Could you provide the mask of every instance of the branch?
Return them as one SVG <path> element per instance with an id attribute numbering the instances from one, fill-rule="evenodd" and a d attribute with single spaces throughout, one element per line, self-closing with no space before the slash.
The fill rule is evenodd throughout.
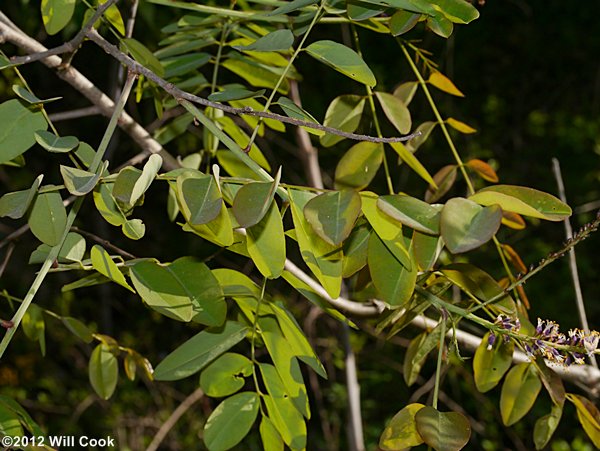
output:
<path id="1" fill-rule="evenodd" d="M 188 396 L 173 412 L 167 420 L 160 428 L 154 437 L 152 441 L 146 450 L 147 451 L 156 451 L 168 433 L 185 412 L 195 403 L 201 399 L 204 395 L 204 393 L 201 388 L 198 388 Z"/>
<path id="2" fill-rule="evenodd" d="M 55 54 L 40 60 L 43 64 L 52 69 L 56 69 L 59 77 L 67 82 L 100 109 L 104 116 L 110 117 L 115 107 L 115 103 L 82 74 L 71 66 L 62 67 L 62 59 Z M 127 113 L 123 112 L 118 122 L 119 127 L 126 133 L 148 154 L 159 153 L 163 159 L 163 166 L 168 170 L 180 167 L 176 159 L 164 150 L 160 144 L 140 125 Z M 24 33 L 13 24 L 9 24 L 3 19 L 0 23 L 0 42 L 7 41 L 27 51 L 34 53 L 39 53 L 47 50 L 44 46 Z"/>
<path id="3" fill-rule="evenodd" d="M 130 71 L 142 75 L 155 83 L 167 92 L 177 99 L 183 99 L 201 105 L 218 109 L 231 114 L 240 115 L 248 115 L 271 119 L 289 124 L 311 128 L 350 139 L 361 141 L 366 141 L 380 143 L 390 143 L 407 141 L 422 133 L 416 132 L 407 136 L 395 138 L 382 138 L 359 134 L 345 132 L 334 128 L 325 126 L 317 123 L 293 118 L 269 112 L 260 111 L 256 111 L 249 107 L 239 108 L 232 107 L 197 96 L 182 90 L 160 77 L 150 70 L 132 59 L 123 53 L 116 47 L 108 42 L 93 29 L 91 29 L 86 33 L 87 37 L 103 49 L 110 55 L 128 67 Z"/>

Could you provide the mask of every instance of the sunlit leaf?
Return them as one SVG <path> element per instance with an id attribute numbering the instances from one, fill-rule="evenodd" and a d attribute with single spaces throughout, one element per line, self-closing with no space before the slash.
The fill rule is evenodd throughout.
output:
<path id="1" fill-rule="evenodd" d="M 377 82 L 374 75 L 371 70 L 359 55 L 352 49 L 342 44 L 328 40 L 321 40 L 313 43 L 305 49 L 309 55 L 349 77 L 361 83 L 374 87 Z"/>
<path id="2" fill-rule="evenodd" d="M 561 221 L 572 214 L 571 208 L 554 196 L 549 194 L 532 188 L 510 185 L 496 185 L 481 189 L 476 193 L 468 198 L 482 205 L 488 205 L 497 204 L 504 210 L 524 215 L 552 221 Z"/>
<path id="3" fill-rule="evenodd" d="M 34 133 L 37 131 L 46 130 L 48 125 L 42 113 L 40 112 L 34 112 L 27 108 L 18 100 L 13 99 L 0 104 L 0 163 L 6 163 L 14 159 L 22 154 L 36 143 Z"/>
<path id="4" fill-rule="evenodd" d="M 215 408 L 207 420 L 204 429 L 204 441 L 209 451 L 225 451 L 235 446 L 247 435 L 256 419 L 259 409 L 260 400 L 258 394 L 253 392 L 243 392 L 226 399 Z"/>
<path id="5" fill-rule="evenodd" d="M 114 262 L 106 250 L 99 245 L 94 245 L 90 252 L 91 259 L 93 267 L 100 273 L 122 286 L 135 293 L 135 291 L 127 282 L 123 274 L 119 269 L 119 268 Z"/>
<path id="6" fill-rule="evenodd" d="M 489 332 L 483 338 L 475 353 L 473 364 L 474 378 L 476 386 L 479 392 L 484 393 L 490 390 L 496 386 L 510 367 L 512 363 L 512 357 L 514 349 L 514 342 L 505 343 L 502 338 L 497 337 L 492 347 L 488 351 L 489 341 Z"/>
<path id="7" fill-rule="evenodd" d="M 28 222 L 32 232 L 40 241 L 50 246 L 55 246 L 59 243 L 65 231 L 67 219 L 67 214 L 61 197 L 58 192 L 48 192 L 37 195 L 34 202 L 29 215 Z"/>
<path id="8" fill-rule="evenodd" d="M 281 215 L 275 202 L 273 202 L 264 217 L 256 224 L 246 229 L 247 235 L 247 249 L 252 259 L 263 276 L 270 278 L 277 278 L 282 274 L 286 259 L 286 251 L 284 230 Z"/>
<path id="9" fill-rule="evenodd" d="M 105 343 L 101 343 L 93 350 L 89 363 L 89 380 L 94 390 L 101 398 L 106 400 L 110 398 L 114 392 L 118 379 L 118 361 L 111 351 L 111 347 Z"/>
<path id="10" fill-rule="evenodd" d="M 335 98 L 328 107 L 324 121 L 324 125 L 340 130 L 351 133 L 356 131 L 361 119 L 365 103 L 365 97 L 354 95 L 343 95 Z M 342 136 L 329 134 L 326 133 L 320 137 L 321 144 L 326 147 L 330 147 L 344 139 Z"/>
<path id="11" fill-rule="evenodd" d="M 235 46 L 236 50 L 247 51 L 257 51 L 261 52 L 280 51 L 286 51 L 292 46 L 294 39 L 294 35 L 290 30 L 284 29 L 276 30 L 258 39 L 251 44 L 246 46 Z"/>
<path id="12" fill-rule="evenodd" d="M 479 176 L 485 180 L 494 183 L 498 183 L 499 179 L 494 169 L 490 165 L 483 161 L 478 159 L 470 159 L 466 164 L 466 166 L 475 171 Z"/>
<path id="13" fill-rule="evenodd" d="M 346 188 L 360 190 L 366 188 L 374 178 L 383 160 L 383 145 L 366 141 L 362 141 L 352 146 L 342 157 L 338 163 L 335 173 L 335 183 L 336 189 L 344 189 Z"/>
<path id="14" fill-rule="evenodd" d="M 463 253 L 481 246 L 491 239 L 497 231 L 500 225 L 502 216 L 500 208 L 496 205 L 492 205 L 488 207 L 482 207 L 470 200 L 462 198 L 453 198 L 446 203 L 441 214 L 441 225 L 440 230 L 447 247 L 453 253 Z"/>
<path id="15" fill-rule="evenodd" d="M 157 154 L 151 154 L 142 170 L 142 173 L 133 186 L 129 203 L 135 205 L 140 198 L 145 193 L 156 176 L 162 164 L 162 157 Z"/>
<path id="16" fill-rule="evenodd" d="M 387 195 L 379 198 L 377 202 L 378 208 L 389 216 L 407 226 L 424 233 L 434 235 L 438 235 L 440 231 L 440 222 L 441 208 L 435 207 L 414 197 L 402 195 Z"/>
<path id="17" fill-rule="evenodd" d="M 479 12 L 474 5 L 464 0 L 431 0 L 431 3 L 437 6 L 449 20 L 455 23 L 467 24 L 479 17 Z"/>
<path id="18" fill-rule="evenodd" d="M 514 424 L 527 414 L 532 407 L 542 387 L 542 383 L 533 365 L 528 363 L 522 363 L 513 367 L 508 373 L 503 384 L 502 389 L 500 403 L 500 410 L 503 422 L 506 426 L 510 426 Z"/>
<path id="19" fill-rule="evenodd" d="M 228 352 L 222 355 L 205 368 L 200 375 L 200 384 L 206 395 L 213 397 L 222 397 L 230 395 L 238 391 L 243 387 L 245 382 L 244 377 L 250 376 L 253 371 L 253 364 L 248 358 L 240 354 Z"/>
<path id="20" fill-rule="evenodd" d="M 587 435 L 596 447 L 600 449 L 600 412 L 596 406 L 591 401 L 584 397 L 579 395 L 568 393 L 565 397 L 574 404 L 577 410 L 577 415 L 580 422 Z"/>
<path id="21" fill-rule="evenodd" d="M 41 0 L 41 10 L 43 23 L 46 30 L 49 35 L 57 34 L 60 31 L 69 23 L 74 12 L 76 0 Z"/>
<path id="22" fill-rule="evenodd" d="M 137 40 L 132 38 L 125 38 L 120 41 L 125 51 L 131 55 L 137 62 L 151 70 L 160 77 L 165 77 L 165 69 L 158 59 L 147 47 Z"/>
<path id="23" fill-rule="evenodd" d="M 451 80 L 441 73 L 437 71 L 432 72 L 428 80 L 428 82 L 440 90 L 453 95 L 461 97 L 464 97 L 464 95 L 454 84 Z"/>
<path id="24" fill-rule="evenodd" d="M 280 435 L 273 423 L 266 415 L 263 415 L 262 420 L 260 424 L 259 431 L 264 450 L 265 451 L 284 451 L 284 444 L 283 440 Z"/>
<path id="25" fill-rule="evenodd" d="M 203 330 L 185 342 L 168 355 L 160 363 L 156 368 L 153 376 L 157 380 L 169 381 L 182 379 L 196 373 L 205 367 L 219 356 L 241 341 L 246 335 L 248 328 L 239 323 L 232 321 L 227 321 L 224 326 L 217 328 L 211 328 Z"/>
<path id="26" fill-rule="evenodd" d="M 416 413 L 425 406 L 419 403 L 413 403 L 408 405 L 401 410 L 390 420 L 382 434 L 379 441 L 379 447 L 385 451 L 394 451 L 408 448 L 422 444 L 423 440 L 417 431 L 415 417 Z"/>
<path id="27" fill-rule="evenodd" d="M 419 410 L 415 415 L 416 426 L 419 434 L 427 445 L 432 447 L 435 451 L 457 451 L 462 449 L 469 441 L 471 434 L 471 428 L 468 419 L 463 415 L 457 412 L 440 412 L 431 406 L 426 406 Z"/>
<path id="28" fill-rule="evenodd" d="M 323 239 L 333 245 L 339 245 L 348 237 L 361 211 L 361 203 L 360 196 L 354 191 L 348 190 L 323 193 L 313 198 L 306 204 L 303 210 L 305 218 L 310 224 L 315 232 Z"/>
<path id="29" fill-rule="evenodd" d="M 412 124 L 410 112 L 400 98 L 388 93 L 375 91 L 375 94 L 387 118 L 398 131 L 402 134 L 406 134 L 410 131 Z"/>
<path id="30" fill-rule="evenodd" d="M 447 120 L 446 118 L 446 123 L 456 130 L 460 132 L 466 134 L 470 134 L 475 133 L 478 131 L 476 129 L 470 126 L 465 123 L 455 119 L 451 117 L 450 116 Z"/>

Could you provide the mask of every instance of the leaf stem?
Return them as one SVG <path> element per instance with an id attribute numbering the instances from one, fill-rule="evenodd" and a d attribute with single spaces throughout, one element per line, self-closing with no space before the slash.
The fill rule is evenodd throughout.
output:
<path id="1" fill-rule="evenodd" d="M 432 407 L 437 409 L 441 371 L 442 360 L 445 342 L 446 328 L 446 324 L 448 317 L 448 313 L 443 307 L 441 310 L 441 317 L 440 321 L 441 333 L 440 337 L 439 350 L 437 359 L 437 363 L 433 396 Z"/>
<path id="2" fill-rule="evenodd" d="M 13 326 L 7 331 L 0 343 L 0 359 L 3 356 L 23 317 L 38 291 L 50 269 L 57 257 L 60 250 L 85 198 L 83 196 L 76 199 L 68 215 L 66 225 L 59 243 L 51 249 L 47 257 L 17 311 L 12 319 Z M 136 77 L 133 73 L 129 73 L 120 98 L 116 105 L 100 145 L 90 166 L 90 171 L 95 172 L 99 167 L 109 142 L 115 130 Z"/>

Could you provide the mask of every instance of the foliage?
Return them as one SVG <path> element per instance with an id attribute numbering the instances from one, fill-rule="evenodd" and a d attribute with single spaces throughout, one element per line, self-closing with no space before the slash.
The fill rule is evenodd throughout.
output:
<path id="1" fill-rule="evenodd" d="M 537 420 L 531 439 L 539 450 L 550 441 L 560 422 L 566 398 L 575 406 L 582 429 L 596 447 L 600 442 L 598 410 L 587 397 L 565 391 L 562 381 L 546 363 L 577 364 L 596 352 L 599 334 L 575 329 L 565 336 L 552 321 L 531 322 L 523 284 L 597 229 L 598 218 L 537 266 L 527 269 L 517 251 L 499 239 L 505 229 L 519 231 L 540 221 L 561 221 L 571 215 L 571 208 L 553 195 L 530 187 L 502 183 L 491 163 L 474 157 L 465 162 L 457 148 L 457 136 L 476 133 L 474 126 L 444 114 L 437 97 L 465 95 L 419 43 L 404 36 L 410 31 L 450 38 L 455 28 L 478 19 L 479 9 L 464 0 L 256 1 L 190 3 L 167 0 L 148 0 L 147 11 L 167 11 L 175 20 L 162 28 L 163 40 L 143 43 L 127 34 L 122 5 L 113 0 L 99 2 L 43 0 L 40 21 L 48 35 L 76 36 L 61 54 L 97 44 L 129 72 L 99 145 L 86 144 L 82 131 L 61 135 L 48 114 L 46 104 L 68 103 L 60 98 L 40 99 L 24 74 L 30 59 L 1 55 L 4 75 L 14 81 L 11 98 L 0 104 L 0 160 L 9 174 L 30 176 L 0 198 L 0 216 L 23 219 L 40 244 L 28 260 L 39 270 L 23 300 L 4 290 L 4 333 L 0 355 L 13 345 L 19 325 L 45 355 L 47 321 L 56 318 L 89 352 L 88 372 L 91 388 L 105 401 L 119 393 L 119 365 L 132 382 L 139 372 L 148 384 L 197 377 L 205 396 L 218 399 L 202 420 L 204 447 L 224 451 L 244 442 L 268 449 L 307 449 L 312 403 L 305 379 L 327 378 L 333 365 L 320 359 L 298 321 L 297 306 L 280 294 L 293 291 L 337 322 L 391 339 L 411 324 L 436 323 L 411 339 L 403 358 L 403 376 L 408 388 L 421 379 L 429 356 L 437 357 L 434 391 L 429 407 L 415 402 L 397 406 L 389 425 L 378 424 L 380 449 L 403 449 L 424 443 L 436 450 L 458 450 L 468 445 L 472 426 L 465 412 L 445 412 L 437 406 L 444 367 L 472 367 L 476 389 L 485 394 L 502 383 L 499 404 L 501 422 L 508 427 L 518 423 L 531 410 L 544 385 L 551 411 Z M 178 344 L 163 341 L 159 331 L 152 346 L 144 346 L 156 359 L 108 334 L 93 331 L 97 318 L 78 318 L 38 305 L 39 291 L 49 272 L 69 274 L 61 280 L 64 297 L 99 285 L 116 284 L 120 297 L 132 293 L 149 328 L 166 328 L 176 334 Z M 131 93 L 145 119 L 154 121 L 151 156 L 145 151 L 120 166 L 109 145 L 119 125 L 132 134 L 121 115 Z M 329 102 L 321 124 L 298 96 L 305 67 L 313 67 L 346 91 Z M 410 75 L 393 90 L 378 81 L 385 75 L 368 64 L 371 48 L 363 42 L 373 38 L 393 42 Z M 0 397 L 0 432 L 5 435 L 37 434 L 39 427 L 15 400 Z M 280 141 L 299 149 L 309 168 L 312 183 L 292 183 L 295 166 L 273 150 Z M 457 330 L 470 322 L 486 333 L 469 364 L 459 352 Z M 442 168 L 434 172 L 419 149 L 441 136 L 449 151 Z M 121 236 L 109 240 L 74 226 L 100 220 L 119 228 Z M 495 250 L 505 275 L 494 278 L 476 256 L 485 247 Z M 395 160 L 414 175 L 419 190 L 397 185 Z M 311 142 L 338 155 L 335 166 L 319 166 Z M 411 104 L 416 94 L 429 106 L 428 120 L 418 123 Z M 0 17 L 3 40 L 19 45 L 18 34 L 7 19 Z M 165 233 L 174 250 L 144 247 Z M 35 158 L 50 158 L 43 174 L 35 173 Z M 512 364 L 516 349 L 528 354 L 529 363 Z M 64 56 L 58 71 L 69 71 L 73 53 Z M 139 240 L 142 259 L 128 252 Z M 384 133 L 405 135 L 413 129 L 416 134 L 401 138 L 384 138 Z M 148 209 L 163 211 L 159 219 L 149 216 Z M 302 137 L 294 144 L 293 127 Z M 174 159 L 165 149 L 179 153 Z"/>

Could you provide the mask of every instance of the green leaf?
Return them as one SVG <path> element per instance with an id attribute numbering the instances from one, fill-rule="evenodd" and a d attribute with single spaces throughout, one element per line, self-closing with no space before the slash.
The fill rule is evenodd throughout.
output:
<path id="1" fill-rule="evenodd" d="M 561 405 L 553 404 L 550 413 L 538 419 L 535 424 L 533 434 L 536 450 L 544 449 L 552 437 L 559 424 L 561 418 L 563 409 Z"/>
<path id="2" fill-rule="evenodd" d="M 276 320 L 271 316 L 260 317 L 258 322 L 261 330 L 261 335 L 274 364 L 285 390 L 287 397 L 292 400 L 295 407 L 308 419 L 310 419 L 310 413 L 309 402 L 300 367 L 292 349 L 288 344 Z"/>
<path id="3" fill-rule="evenodd" d="M 284 29 L 276 30 L 266 35 L 261 37 L 249 45 L 243 46 L 234 46 L 237 50 L 244 51 L 256 51 L 260 52 L 281 51 L 287 51 L 292 46 L 294 39 L 294 35 L 290 30 Z"/>
<path id="4" fill-rule="evenodd" d="M 123 37 L 126 33 L 124 22 L 117 5 L 112 5 L 105 11 L 104 16 Z M 98 4 L 104 4 L 107 0 L 99 0 Z"/>
<path id="5" fill-rule="evenodd" d="M 161 77 L 165 77 L 165 70 L 163 66 L 156 56 L 143 44 L 135 39 L 131 38 L 123 38 L 120 42 L 125 51 L 131 55 L 138 63 L 154 72 L 156 74 Z"/>
<path id="6" fill-rule="evenodd" d="M 46 192 L 48 193 L 38 194 L 31 209 L 28 222 L 32 232 L 40 241 L 50 246 L 54 246 L 60 243 L 60 241 L 66 229 L 67 215 L 61 196 L 58 192 Z"/>
<path id="7" fill-rule="evenodd" d="M 500 410 L 503 423 L 507 426 L 513 425 L 526 415 L 532 407 L 541 389 L 542 385 L 534 365 L 527 363 L 522 363 L 513 367 L 507 374 L 502 387 L 500 403 Z"/>
<path id="8" fill-rule="evenodd" d="M 62 317 L 61 320 L 65 327 L 72 333 L 83 341 L 84 343 L 88 344 L 93 341 L 93 337 L 92 333 L 88 327 L 79 320 L 75 318 L 69 317 Z"/>
<path id="9" fill-rule="evenodd" d="M 410 196 L 400 195 L 387 195 L 379 198 L 377 202 L 377 207 L 389 216 L 403 224 L 416 230 L 431 235 L 438 235 L 440 226 L 440 209 L 418 199 Z"/>
<path id="10" fill-rule="evenodd" d="M 363 83 L 371 87 L 375 86 L 377 82 L 374 75 L 371 70 L 359 55 L 355 51 L 344 45 L 330 40 L 323 40 L 312 43 L 305 49 L 309 55 L 349 77 L 361 83 Z"/>
<path id="11" fill-rule="evenodd" d="M 278 187 L 281 176 L 281 167 L 277 173 L 273 182 L 253 182 L 246 184 L 240 188 L 235 197 L 233 202 L 232 211 L 240 226 L 246 228 L 250 227 L 259 223 L 268 211 L 273 201 L 275 193 Z"/>
<path id="12" fill-rule="evenodd" d="M 467 24 L 479 17 L 479 12 L 472 4 L 464 0 L 431 0 L 431 3 L 437 6 L 440 11 L 452 22 L 462 24 Z"/>
<path id="13" fill-rule="evenodd" d="M 125 277 L 106 250 L 99 245 L 94 245 L 91 250 L 90 254 L 93 267 L 100 273 L 122 286 L 135 293 L 135 291 L 126 281 Z"/>
<path id="14" fill-rule="evenodd" d="M 144 166 L 141 174 L 134 184 L 129 202 L 130 204 L 135 205 L 140 198 L 145 193 L 156 176 L 162 164 L 162 157 L 157 154 L 151 154 Z"/>
<path id="15" fill-rule="evenodd" d="M 45 335 L 45 321 L 44 321 L 42 309 L 35 304 L 31 304 L 25 313 L 22 320 L 22 324 L 25 335 L 32 341 L 38 341 L 40 346 L 42 356 L 45 356 L 46 352 Z"/>
<path id="16" fill-rule="evenodd" d="M 387 118 L 398 131 L 402 134 L 407 134 L 410 130 L 412 125 L 410 112 L 404 103 L 397 97 L 388 93 L 375 91 L 375 94 Z"/>
<path id="17" fill-rule="evenodd" d="M 419 268 L 422 271 L 428 271 L 432 269 L 438 258 L 443 246 L 443 243 L 440 236 L 433 236 L 414 231 L 412 239 L 412 243 L 414 255 Z"/>
<path id="18" fill-rule="evenodd" d="M 210 61 L 210 54 L 202 52 L 192 53 L 176 56 L 162 60 L 161 62 L 164 68 L 164 78 L 168 79 L 174 77 L 179 77 L 189 73 L 203 66 Z"/>
<path id="19" fill-rule="evenodd" d="M 469 197 L 469 199 L 482 205 L 488 205 L 497 204 L 504 210 L 527 216 L 553 221 L 561 221 L 572 214 L 571 208 L 557 198 L 547 193 L 526 187 L 510 185 L 494 185 L 480 190 L 476 193 Z"/>
<path id="20" fill-rule="evenodd" d="M 399 36 L 406 33 L 412 29 L 418 22 L 421 16 L 421 15 L 402 10 L 397 10 L 392 16 L 389 22 L 390 33 L 394 36 Z"/>
<path id="21" fill-rule="evenodd" d="M 230 54 L 228 59 L 222 62 L 222 66 L 244 79 L 252 86 L 274 89 L 281 75 L 276 73 L 271 66 L 264 65 L 244 55 L 239 55 L 235 56 Z M 289 91 L 289 82 L 285 78 L 278 88 L 278 92 L 285 94 Z"/>
<path id="22" fill-rule="evenodd" d="M 423 440 L 419 434 L 416 427 L 415 414 L 426 406 L 419 403 L 413 403 L 408 405 L 398 412 L 389 422 L 380 437 L 379 446 L 383 451 L 394 451 L 408 448 L 422 444 Z"/>
<path id="23" fill-rule="evenodd" d="M 282 109 L 287 116 L 293 118 L 311 122 L 318 124 L 319 123 L 311 114 L 307 112 L 299 106 L 295 104 L 292 100 L 282 96 L 276 102 Z M 324 131 L 311 128 L 307 127 L 303 127 L 306 131 L 312 134 L 319 136 L 323 136 L 325 133 Z"/>
<path id="24" fill-rule="evenodd" d="M 37 131 L 47 129 L 48 125 L 42 113 L 38 111 L 34 113 L 29 109 L 22 105 L 20 101 L 13 99 L 0 104 L 0 163 L 6 163 L 21 155 L 36 143 L 34 133 Z"/>
<path id="25" fill-rule="evenodd" d="M 412 340 L 406 352 L 403 368 L 403 377 L 408 387 L 415 383 L 424 364 L 428 354 L 439 346 L 441 338 L 442 327 L 442 323 L 440 323 L 430 332 L 423 332 Z"/>
<path id="26" fill-rule="evenodd" d="M 317 196 L 308 201 L 303 210 L 304 216 L 317 234 L 323 239 L 329 243 L 336 246 L 341 244 L 350 234 L 358 217 L 361 212 L 361 200 L 359 195 L 354 191 L 348 190 L 323 193 Z"/>
<path id="27" fill-rule="evenodd" d="M 55 97 L 44 100 L 40 99 L 27 89 L 22 86 L 14 84 L 12 87 L 13 92 L 19 97 L 23 100 L 30 104 L 35 104 L 33 105 L 49 103 L 58 100 L 62 99 L 62 97 Z"/>
<path id="28" fill-rule="evenodd" d="M 113 186 L 112 195 L 117 202 L 122 212 L 126 215 L 131 211 L 135 204 L 132 201 L 132 196 L 133 190 L 142 173 L 140 170 L 131 166 L 122 168 L 118 175 Z"/>
<path id="29" fill-rule="evenodd" d="M 80 235 L 74 232 L 69 232 L 67 235 L 57 258 L 60 263 L 82 262 L 86 247 L 85 239 Z M 29 261 L 30 264 L 34 264 L 43 263 L 52 249 L 51 247 L 45 244 L 41 244 L 31 255 Z"/>
<path id="30" fill-rule="evenodd" d="M 306 446 L 306 438 L 307 434 L 306 425 L 302 416 L 296 408 L 287 394 L 280 378 L 274 366 L 269 364 L 259 363 L 261 374 L 269 396 L 263 397 L 269 417 L 277 429 L 286 444 L 292 449 L 304 449 Z"/>
<path id="31" fill-rule="evenodd" d="M 95 188 L 101 175 L 108 168 L 108 161 L 105 161 L 96 174 L 91 172 L 72 167 L 61 165 L 60 170 L 65 186 L 70 193 L 76 196 L 82 196 L 87 194 Z"/>
<path id="32" fill-rule="evenodd" d="M 444 196 L 452 187 L 456 179 L 457 166 L 453 165 L 446 165 L 439 170 L 433 177 L 436 186 L 430 184 L 425 194 L 425 201 L 429 203 L 434 203 Z"/>
<path id="33" fill-rule="evenodd" d="M 242 324 L 232 321 L 227 321 L 224 326 L 217 328 L 208 328 L 186 341 L 163 359 L 156 368 L 154 374 L 155 380 L 169 381 L 182 379 L 200 371 L 219 356 L 241 341 L 246 335 L 248 328 Z"/>
<path id="34" fill-rule="evenodd" d="M 435 14 L 427 17 L 426 21 L 428 28 L 436 34 L 442 37 L 446 38 L 450 37 L 454 29 L 453 22 L 448 19 L 444 14 L 440 12 L 436 12 Z"/>
<path id="35" fill-rule="evenodd" d="M 377 206 L 378 197 L 373 192 L 361 192 L 362 206 L 362 211 L 375 232 L 398 261 L 406 268 L 410 270 L 412 267 L 412 258 L 405 245 L 402 230 L 402 226 L 380 210 Z"/>
<path id="36" fill-rule="evenodd" d="M 403 306 L 410 300 L 416 283 L 417 273 L 417 266 L 415 262 L 411 262 L 411 266 L 412 270 L 409 270 L 402 264 L 398 260 L 377 234 L 371 234 L 368 250 L 368 259 L 369 271 L 374 284 L 382 300 L 386 302 L 391 308 L 398 308 Z M 409 247 L 409 255 L 412 255 L 412 249 Z M 404 240 L 401 234 L 398 239 Z"/>
<path id="37" fill-rule="evenodd" d="M 129 238 L 133 240 L 139 240 L 144 236 L 145 232 L 145 226 L 143 222 L 139 219 L 134 219 L 128 220 L 122 225 L 122 232 Z"/>
<path id="38" fill-rule="evenodd" d="M 343 95 L 335 98 L 328 107 L 323 125 L 351 133 L 355 132 L 359 125 L 365 104 L 365 99 L 363 96 L 351 95 Z M 323 146 L 329 147 L 343 140 L 345 137 L 325 133 L 320 137 L 320 141 Z"/>
<path id="39" fill-rule="evenodd" d="M 348 238 L 344 241 L 343 250 L 343 277 L 347 278 L 358 272 L 361 269 L 367 264 L 368 246 L 369 238 L 371 233 L 366 223 L 363 222 L 356 227 L 355 227 Z"/>
<path id="40" fill-rule="evenodd" d="M 363 21 L 376 16 L 382 13 L 386 9 L 385 6 L 378 6 L 369 4 L 365 2 L 360 2 L 348 1 L 346 6 L 347 8 L 347 13 L 349 18 L 354 21 Z"/>
<path id="41" fill-rule="evenodd" d="M 44 436 L 44 433 L 40 427 L 22 407 L 14 400 L 8 396 L 0 395 L 0 429 L 3 435 L 15 436 L 19 435 L 20 436 L 24 435 L 21 426 L 22 424 L 33 436 L 40 437 Z"/>
<path id="42" fill-rule="evenodd" d="M 61 288 L 61 292 L 66 292 L 81 288 L 98 285 L 110 282 L 110 279 L 101 274 L 97 273 L 94 273 L 89 275 L 75 281 L 71 283 L 65 285 Z"/>
<path id="43" fill-rule="evenodd" d="M 228 398 L 218 405 L 208 418 L 204 428 L 204 441 L 209 451 L 223 451 L 228 450 L 236 445 L 247 435 L 256 419 L 259 410 L 260 400 L 258 394 L 253 392 L 245 392 L 234 395 Z"/>
<path id="44" fill-rule="evenodd" d="M 568 393 L 565 397 L 574 404 L 577 410 L 577 416 L 584 430 L 594 445 L 598 448 L 600 448 L 600 412 L 596 406 L 591 401 L 584 397 L 579 395 Z"/>
<path id="45" fill-rule="evenodd" d="M 289 13 L 313 4 L 318 3 L 318 0 L 292 0 L 294 1 L 287 2 L 283 5 L 266 14 L 267 16 L 271 16 L 287 14 Z"/>
<path id="46" fill-rule="evenodd" d="M 65 153 L 69 152 L 79 145 L 79 140 L 74 136 L 59 137 L 48 131 L 41 130 L 34 133 L 35 139 L 39 145 L 49 152 L 58 153 Z"/>
<path id="47" fill-rule="evenodd" d="M 205 394 L 211 397 L 222 397 L 230 395 L 238 391 L 243 387 L 245 382 L 244 377 L 250 376 L 253 372 L 253 365 L 251 361 L 243 355 L 235 353 L 225 353 L 214 361 L 203 370 L 200 376 L 200 386 L 204 390 Z"/>
<path id="48" fill-rule="evenodd" d="M 468 419 L 463 415 L 457 412 L 440 412 L 432 407 L 426 406 L 419 410 L 415 416 L 417 431 L 427 445 L 438 451 L 457 451 L 462 449 L 469 441 L 471 434 L 471 428 Z"/>
<path id="49" fill-rule="evenodd" d="M 260 425 L 259 430 L 264 451 L 284 451 L 284 443 L 281 437 L 272 421 L 265 415 L 263 415 Z"/>
<path id="50" fill-rule="evenodd" d="M 192 232 L 222 247 L 227 247 L 233 245 L 234 238 L 229 211 L 225 208 L 221 208 L 220 212 L 217 218 L 205 224 L 195 226 L 188 224 L 183 224 L 183 230 Z"/>
<path id="51" fill-rule="evenodd" d="M 502 211 L 498 205 L 492 205 L 488 207 L 482 207 L 469 199 L 459 198 L 453 198 L 446 203 L 441 214 L 441 233 L 448 249 L 454 254 L 466 252 L 481 246 L 492 238 L 496 233 L 500 225 L 502 217 Z"/>
<path id="52" fill-rule="evenodd" d="M 286 258 L 285 235 L 281 215 L 276 204 L 274 201 L 265 216 L 256 224 L 246 229 L 247 235 L 247 249 L 249 254 L 262 275 L 268 278 L 273 279 L 280 277 L 284 267 Z"/>
<path id="53" fill-rule="evenodd" d="M 44 26 L 48 34 L 52 35 L 56 34 L 64 28 L 70 21 L 74 12 L 76 0 L 42 0 L 41 5 L 41 12 Z"/>
<path id="54" fill-rule="evenodd" d="M 100 343 L 94 350 L 91 355 L 89 363 L 89 380 L 95 392 L 103 399 L 108 400 L 112 395 L 116 387 L 118 379 L 118 361 L 111 351 L 111 347 L 105 343 Z"/>
<path id="55" fill-rule="evenodd" d="M 375 143 L 364 141 L 354 145 L 344 154 L 337 165 L 335 173 L 335 185 L 336 189 L 352 189 L 361 190 L 367 187 L 371 183 L 383 161 L 383 145 L 379 143 Z"/>
<path id="56" fill-rule="evenodd" d="M 314 231 L 304 216 L 303 209 L 307 202 L 315 196 L 311 193 L 300 191 L 288 189 L 290 200 L 290 206 L 298 243 L 303 259 L 314 274 L 331 297 L 336 298 L 340 295 L 342 276 L 341 278 L 342 266 L 341 253 L 339 249 L 320 238 Z"/>
<path id="57" fill-rule="evenodd" d="M 221 194 L 213 176 L 207 175 L 197 172 L 194 173 L 186 172 L 177 178 L 177 194 L 180 201 L 180 208 L 187 222 L 193 226 L 209 223 L 218 217 L 222 209 L 224 209 Z"/>
<path id="58" fill-rule="evenodd" d="M 212 273 L 204 263 L 198 262 L 190 257 L 183 257 L 168 265 L 164 265 L 148 260 L 135 263 L 131 268 L 131 278 L 136 289 L 146 304 L 155 310 L 168 317 L 182 321 L 188 321 L 192 320 L 210 326 L 217 326 L 222 325 L 226 315 L 226 304 L 224 300 L 222 290 Z"/>
<path id="59" fill-rule="evenodd" d="M 478 391 L 484 393 L 490 390 L 496 386 L 510 367 L 512 363 L 512 357 L 514 349 L 514 342 L 505 343 L 503 339 L 497 337 L 492 347 L 488 351 L 489 336 L 488 332 L 483 338 L 475 353 L 473 363 L 474 379 Z"/>
<path id="60" fill-rule="evenodd" d="M 227 102 L 229 101 L 245 99 L 263 96 L 266 90 L 262 89 L 257 91 L 253 91 L 243 88 L 227 88 L 221 91 L 213 93 L 208 96 L 208 99 L 214 102 Z"/>
<path id="61" fill-rule="evenodd" d="M 431 176 L 427 170 L 408 148 L 401 142 L 397 142 L 395 143 L 390 143 L 390 145 L 395 152 L 397 153 L 401 160 L 405 163 L 422 178 L 432 186 L 437 187 L 435 179 Z"/>
<path id="62" fill-rule="evenodd" d="M 5 194 L 0 198 L 0 217 L 9 217 L 13 219 L 19 219 L 24 216 L 27 211 L 37 192 L 43 178 L 43 175 L 39 175 L 34 181 L 32 185 L 29 189 Z"/>

